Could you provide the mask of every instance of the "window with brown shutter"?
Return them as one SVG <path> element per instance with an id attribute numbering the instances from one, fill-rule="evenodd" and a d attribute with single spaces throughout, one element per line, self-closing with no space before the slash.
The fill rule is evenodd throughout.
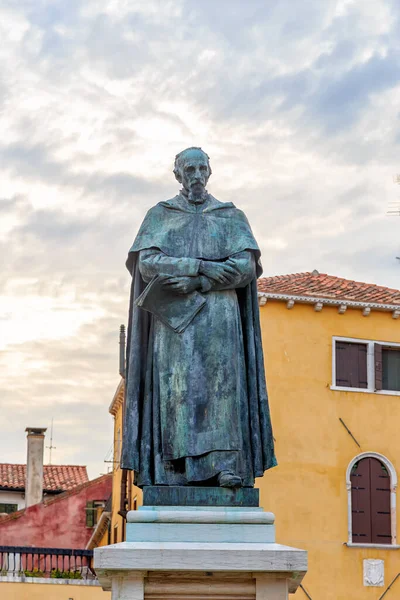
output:
<path id="1" fill-rule="evenodd" d="M 337 340 L 335 344 L 336 370 L 336 386 L 341 387 L 360 388 L 365 389 L 368 387 L 367 374 L 367 344 L 341 341 Z"/>
<path id="2" fill-rule="evenodd" d="M 360 460 L 354 465 L 350 475 L 351 485 L 352 519 L 352 543 L 392 544 L 391 531 L 390 492 L 390 476 L 384 464 L 375 458 L 368 457 Z"/>

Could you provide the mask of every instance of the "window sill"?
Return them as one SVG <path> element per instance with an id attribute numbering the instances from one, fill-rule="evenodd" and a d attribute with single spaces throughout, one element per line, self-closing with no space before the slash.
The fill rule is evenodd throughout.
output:
<path id="1" fill-rule="evenodd" d="M 351 543 L 347 542 L 343 544 L 350 548 L 369 548 L 373 549 L 392 550 L 398 550 L 400 549 L 400 545 L 390 544 L 383 544 L 353 543 Z"/>
<path id="2" fill-rule="evenodd" d="M 387 395 L 400 396 L 400 391 L 388 390 L 378 390 L 362 388 L 342 387 L 331 385 L 330 388 L 333 391 L 353 392 L 360 393 L 364 393 L 380 395 Z"/>

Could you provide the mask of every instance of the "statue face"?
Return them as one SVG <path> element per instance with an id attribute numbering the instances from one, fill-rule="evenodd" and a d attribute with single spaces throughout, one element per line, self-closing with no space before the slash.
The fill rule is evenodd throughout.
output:
<path id="1" fill-rule="evenodd" d="M 187 191 L 191 191 L 196 194 L 201 194 L 204 190 L 210 176 L 210 171 L 207 156 L 201 151 L 197 150 L 193 150 L 187 152 L 182 161 L 179 170 L 182 185 Z"/>

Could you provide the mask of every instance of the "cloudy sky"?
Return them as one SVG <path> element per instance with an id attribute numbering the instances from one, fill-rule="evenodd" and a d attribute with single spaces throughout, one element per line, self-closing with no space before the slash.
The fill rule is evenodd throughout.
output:
<path id="1" fill-rule="evenodd" d="M 201 145 L 211 156 L 213 172 L 208 189 L 221 200 L 234 202 L 247 213 L 262 249 L 265 275 L 314 270 L 400 288 L 400 218 L 386 216 L 389 203 L 399 201 L 400 189 L 392 179 L 400 170 L 400 9 L 397 0 L 246 0 L 17 0 L 0 0 L 0 252 L 0 462 L 25 462 L 25 426 L 49 426 L 54 416 L 53 462 L 88 465 L 91 478 L 108 469 L 104 461 L 112 442 L 112 420 L 107 410 L 118 382 L 118 328 L 126 322 L 129 278 L 123 262 L 145 211 L 156 202 L 173 196 L 178 188 L 171 171 L 175 154 L 189 145 Z"/>

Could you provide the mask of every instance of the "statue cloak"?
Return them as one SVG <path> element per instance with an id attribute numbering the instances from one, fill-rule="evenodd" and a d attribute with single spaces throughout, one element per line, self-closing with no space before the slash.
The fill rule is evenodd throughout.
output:
<path id="1" fill-rule="evenodd" d="M 216 474 L 221 463 L 229 469 L 232 456 L 240 454 L 240 472 L 245 486 L 254 486 L 254 479 L 276 464 L 264 369 L 256 280 L 261 273 L 260 252 L 245 215 L 231 203 L 222 203 L 209 195 L 204 205 L 192 205 L 180 193 L 176 198 L 158 204 L 147 213 L 128 256 L 127 266 L 132 276 L 127 345 L 124 427 L 121 468 L 135 470 L 136 485 L 181 485 L 203 481 Z M 180 270 L 185 259 L 223 261 L 231 257 L 245 258 L 252 253 L 257 273 L 243 286 L 204 293 L 211 310 L 225 297 L 226 304 L 217 319 L 209 320 L 205 310 L 197 315 L 184 334 L 172 332 L 151 315 L 133 304 L 147 286 L 140 269 L 140 254 L 151 249 L 171 258 L 171 274 L 189 274 Z M 194 378 L 212 352 L 212 365 L 224 360 L 226 365 L 222 379 L 227 379 L 238 363 L 236 385 L 241 391 L 240 409 L 235 414 L 235 407 L 224 395 L 223 382 L 209 392 L 216 401 L 214 412 L 209 415 L 208 428 L 225 410 L 227 427 L 215 432 L 196 432 L 196 421 L 201 397 L 194 398 L 197 387 L 213 385 L 213 373 L 206 373 L 202 383 L 194 386 L 176 412 L 177 395 L 172 394 L 169 407 L 160 407 L 160 360 L 168 360 L 169 351 L 161 353 L 158 336 L 163 337 L 163 348 L 171 348 L 183 338 L 173 337 L 187 335 L 189 342 L 198 328 L 209 326 L 217 323 L 213 339 L 213 327 L 202 335 L 202 345 L 207 336 L 211 343 L 205 347 L 201 363 L 192 365 L 194 349 L 187 357 L 183 354 L 176 359 L 185 379 Z M 229 320 L 223 329 L 217 329 L 224 316 Z M 234 361 L 229 365 L 231 353 L 237 347 Z M 238 306 L 236 321 L 234 306 Z M 221 379 L 222 371 L 216 374 Z"/>

